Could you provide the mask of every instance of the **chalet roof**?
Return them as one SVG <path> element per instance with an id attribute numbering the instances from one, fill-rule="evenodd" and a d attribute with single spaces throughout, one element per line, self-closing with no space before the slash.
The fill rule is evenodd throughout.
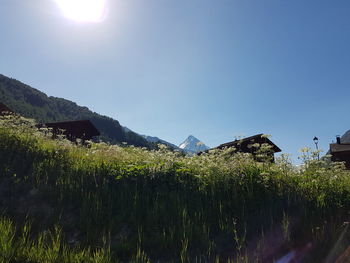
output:
<path id="1" fill-rule="evenodd" d="M 330 144 L 330 152 L 331 154 L 334 153 L 346 152 L 350 152 L 350 144 L 344 143 L 338 144 L 340 143 L 333 143 L 335 144 Z"/>
<path id="2" fill-rule="evenodd" d="M 14 112 L 4 104 L 0 102 L 0 113 L 5 112 Z"/>
<path id="3" fill-rule="evenodd" d="M 82 132 L 88 132 L 90 136 L 99 136 L 100 134 L 99 130 L 98 130 L 90 120 L 79 120 L 75 121 L 69 121 L 59 122 L 45 123 L 45 126 L 55 129 L 61 129 L 65 130 L 70 133 L 80 134 Z"/>
<path id="4" fill-rule="evenodd" d="M 245 145 L 257 143 L 263 144 L 261 143 L 266 143 L 272 146 L 272 150 L 275 152 L 281 152 L 281 149 L 276 145 L 268 138 L 262 135 L 265 135 L 263 134 L 259 134 L 238 140 L 237 140 L 222 144 L 215 148 L 221 149 L 227 147 L 236 147 L 241 145 Z"/>

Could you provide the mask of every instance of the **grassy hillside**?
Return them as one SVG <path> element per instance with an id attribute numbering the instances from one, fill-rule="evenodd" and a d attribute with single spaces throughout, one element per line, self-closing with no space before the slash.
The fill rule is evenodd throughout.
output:
<path id="1" fill-rule="evenodd" d="M 117 120 L 104 116 L 103 116 L 91 111 L 86 107 L 82 107 L 71 101 L 60 98 L 53 97 L 49 97 L 42 92 L 20 82 L 14 79 L 9 78 L 0 74 L 0 102 L 2 102 L 11 108 L 11 109 L 25 117 L 36 119 L 40 122 L 50 122 L 72 120 L 78 120 L 87 119 L 91 120 L 101 133 L 100 140 L 114 144 L 125 142 L 136 146 L 147 147 L 153 147 L 153 145 L 149 143 L 141 136 L 131 131 L 126 133 Z"/>
<path id="2" fill-rule="evenodd" d="M 251 156 L 246 154 L 232 154 L 229 149 L 193 157 L 185 157 L 163 149 L 150 151 L 134 147 L 123 147 L 92 143 L 88 148 L 74 145 L 65 140 L 55 141 L 35 129 L 32 122 L 22 118 L 3 118 L 0 122 L 0 205 L 3 212 L 0 221 L 0 261 L 13 263 L 34 262 L 236 262 L 271 262 L 291 251 L 304 253 L 304 262 L 334 262 L 350 242 L 349 224 L 350 192 L 350 173 L 342 169 L 341 165 L 314 160 L 308 152 L 304 153 L 305 166 L 301 169 L 295 169 L 284 155 L 275 164 L 255 162 Z"/>

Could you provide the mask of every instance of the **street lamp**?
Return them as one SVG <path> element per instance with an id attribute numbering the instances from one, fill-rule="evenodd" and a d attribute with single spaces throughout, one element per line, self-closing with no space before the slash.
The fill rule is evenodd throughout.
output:
<path id="1" fill-rule="evenodd" d="M 319 160 L 318 144 L 319 139 L 315 136 L 313 139 L 314 142 L 316 147 L 318 159 Z"/>

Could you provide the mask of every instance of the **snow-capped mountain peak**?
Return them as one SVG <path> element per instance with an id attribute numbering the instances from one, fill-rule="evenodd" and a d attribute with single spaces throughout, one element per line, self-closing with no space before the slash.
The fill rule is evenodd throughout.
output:
<path id="1" fill-rule="evenodd" d="M 192 135 L 190 135 L 184 142 L 179 145 L 179 149 L 180 148 L 189 153 L 197 153 L 209 149 L 209 147 L 207 146 L 202 142 L 198 139 Z"/>

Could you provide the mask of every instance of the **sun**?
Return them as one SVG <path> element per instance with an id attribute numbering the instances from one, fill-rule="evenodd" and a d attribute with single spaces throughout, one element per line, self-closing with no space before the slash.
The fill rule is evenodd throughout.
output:
<path id="1" fill-rule="evenodd" d="M 65 17 L 74 20 L 78 22 L 89 22 L 96 23 L 101 22 L 105 19 L 107 9 L 106 6 L 106 0 L 55 0 L 62 11 Z"/>

